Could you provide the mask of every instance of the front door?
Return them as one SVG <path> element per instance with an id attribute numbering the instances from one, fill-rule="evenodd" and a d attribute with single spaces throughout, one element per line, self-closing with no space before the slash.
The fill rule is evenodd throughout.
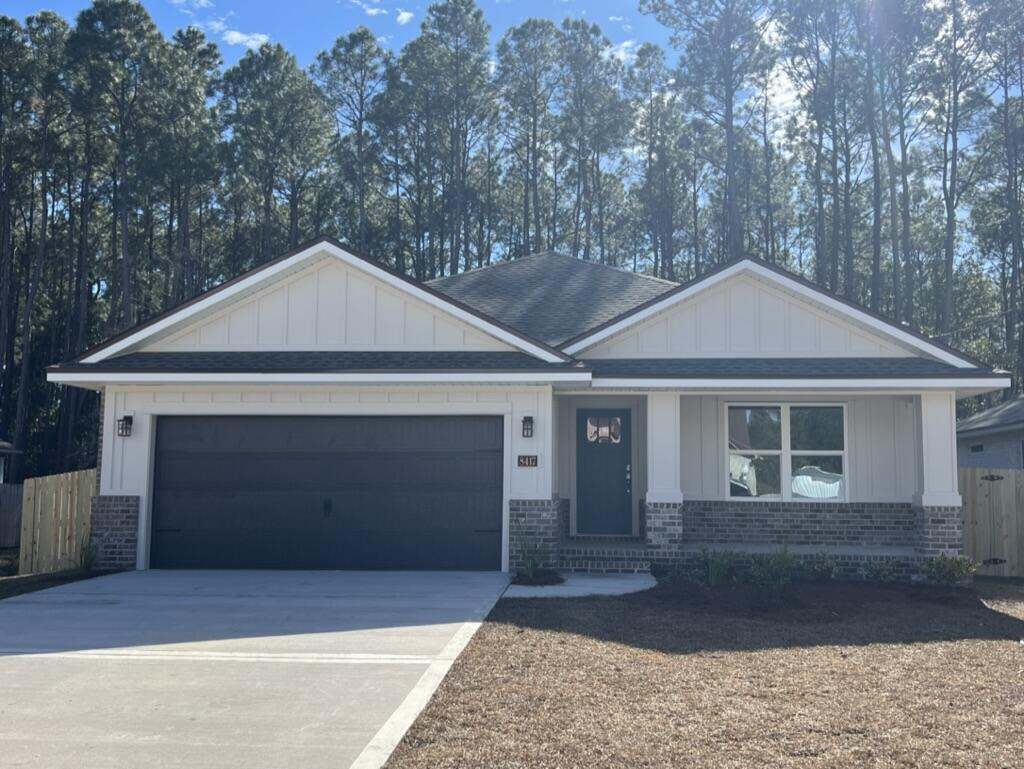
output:
<path id="1" fill-rule="evenodd" d="M 601 535 L 630 535 L 632 531 L 632 468 L 630 414 L 629 409 L 578 409 L 577 414 L 577 461 L 576 526 L 578 534 Z"/>

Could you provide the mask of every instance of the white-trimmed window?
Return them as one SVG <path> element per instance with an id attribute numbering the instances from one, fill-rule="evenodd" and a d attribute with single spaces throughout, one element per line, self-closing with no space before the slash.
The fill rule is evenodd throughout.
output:
<path id="1" fill-rule="evenodd" d="M 777 404 L 726 404 L 728 497 L 733 498 L 750 498 L 813 501 L 843 501 L 847 496 L 846 410 L 844 404 L 781 403 Z"/>

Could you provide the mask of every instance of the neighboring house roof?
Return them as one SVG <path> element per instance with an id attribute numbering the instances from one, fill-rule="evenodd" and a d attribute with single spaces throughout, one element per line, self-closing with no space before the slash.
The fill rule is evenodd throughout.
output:
<path id="1" fill-rule="evenodd" d="M 1013 399 L 1004 402 L 962 420 L 957 425 L 957 434 L 972 435 L 1020 428 L 1024 430 L 1024 396 L 1018 396 Z"/>
<path id="2" fill-rule="evenodd" d="M 993 372 L 991 368 L 963 369 L 944 363 L 923 358 L 898 357 L 848 358 L 697 358 L 593 359 L 587 361 L 595 377 L 679 378 L 683 379 L 724 378 L 821 379 L 844 378 L 902 378 L 991 377 Z"/>
<path id="3" fill-rule="evenodd" d="M 465 371 L 512 372 L 575 370 L 581 367 L 573 362 L 546 363 L 528 354 L 519 352 L 394 351 L 219 351 L 215 352 L 147 352 L 131 353 L 92 364 L 74 362 L 55 367 L 56 371 L 127 372 L 276 372 L 370 373 L 398 371 L 409 372 Z"/>
<path id="4" fill-rule="evenodd" d="M 592 329 L 674 289 L 679 284 L 552 252 L 544 252 L 505 262 L 500 262 L 453 276 L 430 281 L 427 285 L 534 338 L 555 346 Z"/>

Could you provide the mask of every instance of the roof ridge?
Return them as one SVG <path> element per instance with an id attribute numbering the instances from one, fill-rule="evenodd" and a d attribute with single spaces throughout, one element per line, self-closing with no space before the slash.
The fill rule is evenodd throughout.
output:
<path id="1" fill-rule="evenodd" d="M 586 264 L 605 268 L 619 273 L 644 279 L 671 287 L 679 286 L 679 282 L 646 274 L 622 267 L 607 264 L 603 262 L 584 259 L 550 249 L 543 251 L 534 252 L 519 257 L 491 262 L 453 275 L 443 276 L 424 281 L 425 284 L 430 285 L 455 278 L 473 274 L 493 268 L 512 265 L 527 259 L 532 259 L 544 257 L 556 257 Z"/>

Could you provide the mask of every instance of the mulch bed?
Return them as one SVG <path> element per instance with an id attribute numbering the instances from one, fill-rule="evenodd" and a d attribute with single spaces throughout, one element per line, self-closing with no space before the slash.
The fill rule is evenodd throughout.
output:
<path id="1" fill-rule="evenodd" d="M 75 570 L 46 574 L 28 575 L 4 577 L 0 577 L 0 600 L 61 585 L 86 579 L 96 576 L 98 574 Z"/>
<path id="2" fill-rule="evenodd" d="M 388 769 L 463 767 L 581 767 L 682 767 L 688 768 L 837 767 L 1022 767 L 1024 758 L 1024 584 L 979 582 L 976 590 L 862 584 L 800 585 L 785 606 L 767 609 L 745 596 L 712 594 L 690 588 L 661 587 L 631 596 L 572 599 L 501 600 L 387 764 Z"/>

